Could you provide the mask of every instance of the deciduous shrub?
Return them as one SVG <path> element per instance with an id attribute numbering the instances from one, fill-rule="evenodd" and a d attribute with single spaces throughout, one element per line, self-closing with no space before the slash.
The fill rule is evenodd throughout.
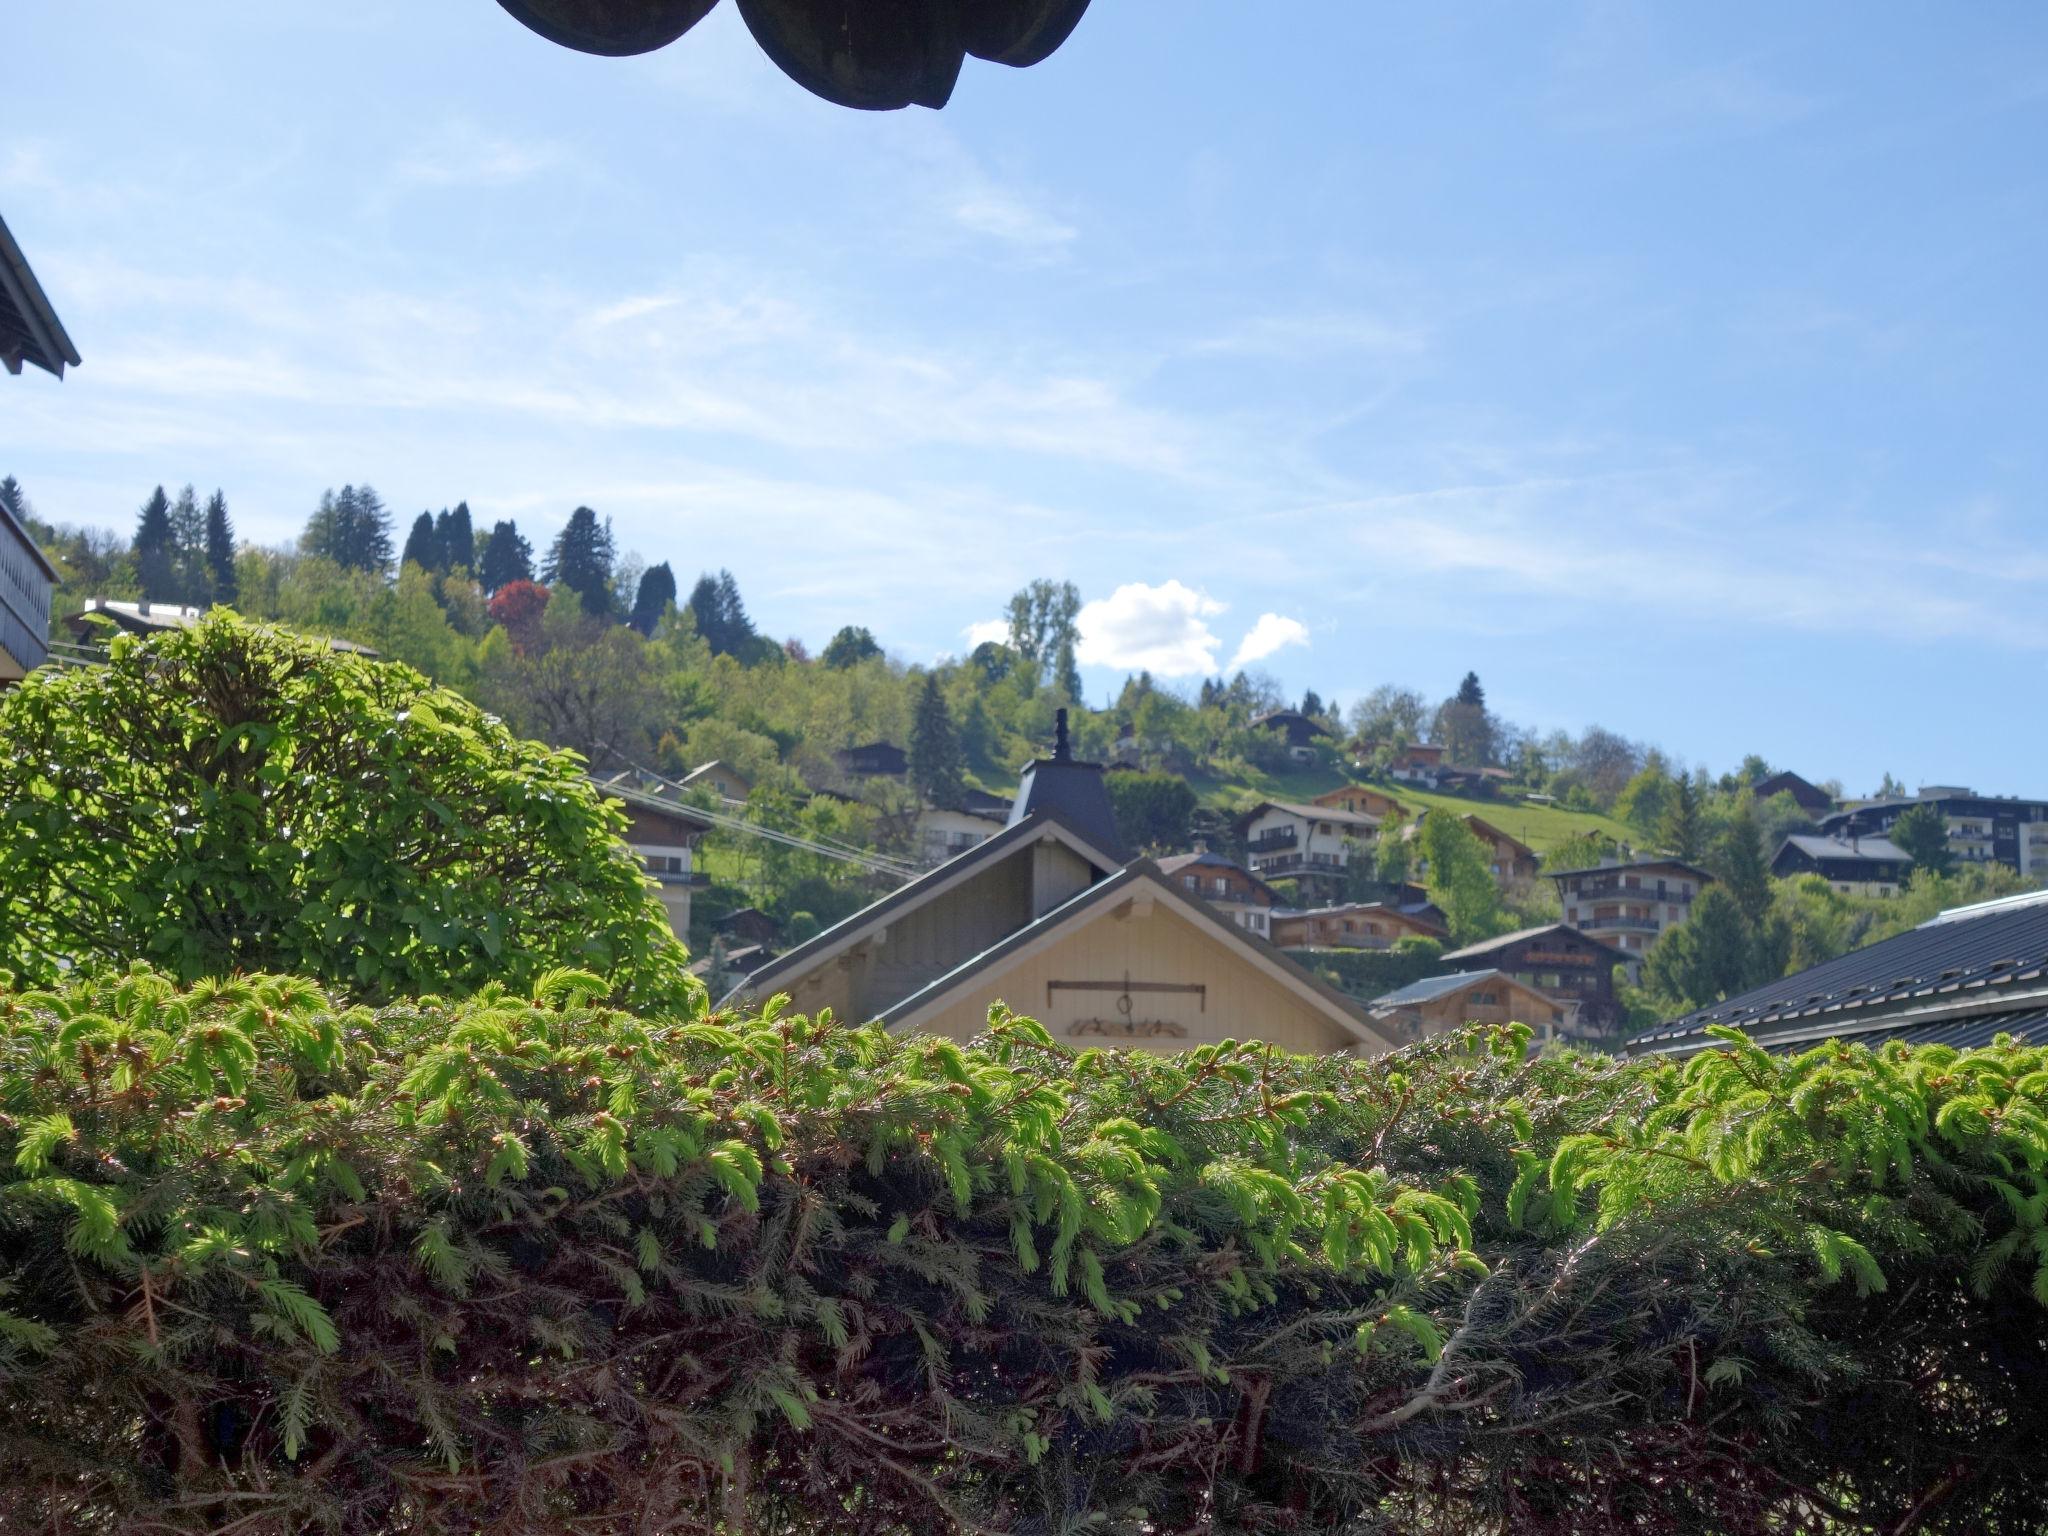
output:
<path id="1" fill-rule="evenodd" d="M 656 1023 L 592 1006 L 597 977 L 556 971 L 519 996 L 339 1008 L 307 983 L 259 978 L 180 990 L 150 973 L 0 998 L 0 1446 L 0 1529 L 284 1533 L 622 1532 L 1521 1532 L 2034 1531 L 2045 1513 L 2032 1455 L 2043 1424 L 2041 1271 L 2048 1054 L 1829 1050 L 1787 1063 L 1745 1047 L 1680 1068 L 1524 1057 L 1524 1032 L 1473 1033 L 1371 1063 L 1226 1047 L 1174 1057 L 1066 1049 L 1031 1023 L 1000 1017 L 975 1049 L 786 1017 Z"/>
<path id="2" fill-rule="evenodd" d="M 64 967 L 122 966 L 143 959 L 183 979 L 267 970 L 311 975 L 365 999 L 472 990 L 493 979 L 521 988 L 552 965 L 579 965 L 615 978 L 621 996 L 649 1009 L 688 1006 L 683 954 L 620 834 L 624 817 L 604 804 L 573 757 L 516 738 L 497 721 L 412 671 L 220 615 L 154 639 L 116 638 L 107 666 L 34 674 L 0 703 L 0 964 L 26 979 L 52 981 Z"/>

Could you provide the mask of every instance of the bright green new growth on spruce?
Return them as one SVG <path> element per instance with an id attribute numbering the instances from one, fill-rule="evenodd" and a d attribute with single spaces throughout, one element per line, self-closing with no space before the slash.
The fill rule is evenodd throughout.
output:
<path id="1" fill-rule="evenodd" d="M 557 967 L 523 990 L 348 1008 L 305 981 L 264 976 L 181 988 L 149 971 L 0 995 L 0 1463 L 23 1470 L 0 1490 L 4 1529 L 387 1533 L 1048 1530 L 1798 1531 L 1809 1494 L 1889 1522 L 1925 1499 L 1921 1529 L 2019 1530 L 2042 1511 L 2021 1433 L 2041 1420 L 2037 1357 L 2048 1053 L 2005 1046 L 1969 1053 L 1831 1047 L 1788 1062 L 1746 1046 L 1678 1065 L 1525 1058 L 1526 1030 L 1479 1031 L 1369 1063 L 1226 1044 L 1172 1057 L 1072 1048 L 1001 1012 L 974 1047 L 791 1016 L 651 1019 L 603 1007 L 605 979 Z M 1949 1418 L 1990 1413 L 2022 1439 L 1975 1450 Z M 1929 1378 L 1900 1382 L 1902 1350 Z"/>

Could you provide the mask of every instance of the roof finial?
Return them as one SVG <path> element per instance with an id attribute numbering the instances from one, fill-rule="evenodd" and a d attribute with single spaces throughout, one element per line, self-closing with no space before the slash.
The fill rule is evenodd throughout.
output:
<path id="1" fill-rule="evenodd" d="M 1064 707 L 1056 711 L 1055 723 L 1056 727 L 1055 741 L 1052 761 L 1067 762 L 1072 760 L 1071 746 L 1068 725 L 1068 712 Z"/>

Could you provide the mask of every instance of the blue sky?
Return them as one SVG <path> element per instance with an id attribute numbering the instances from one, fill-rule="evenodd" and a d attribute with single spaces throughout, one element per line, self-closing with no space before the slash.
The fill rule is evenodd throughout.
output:
<path id="1" fill-rule="evenodd" d="M 582 502 L 612 517 L 622 545 L 679 572 L 730 566 L 762 627 L 820 644 L 842 622 L 867 623 L 906 660 L 952 653 L 1027 578 L 1069 577 L 1090 601 L 1085 678 L 1099 697 L 1133 664 L 1193 677 L 1246 656 L 1284 682 L 1349 699 L 1386 680 L 1442 694 L 1474 667 L 1503 714 L 1545 728 L 1597 722 L 1721 768 L 1749 750 L 1863 792 L 1882 774 L 2048 795 L 2048 307 L 2048 11 L 2037 5 L 1401 6 L 1341 0 L 1100 0 L 1061 54 L 1028 73 L 971 62 L 944 113 L 852 114 L 814 100 L 772 69 L 727 5 L 671 49 L 637 61 L 591 60 L 542 43 L 485 0 L 150 4 L 11 0 L 0 20 L 11 83 L 0 201 L 86 359 L 67 380 L 15 379 L 0 394 L 0 460 L 50 518 L 127 526 L 152 484 L 223 486 L 245 537 L 288 540 L 327 485 L 369 480 L 403 516 L 460 499 L 543 540 Z"/>

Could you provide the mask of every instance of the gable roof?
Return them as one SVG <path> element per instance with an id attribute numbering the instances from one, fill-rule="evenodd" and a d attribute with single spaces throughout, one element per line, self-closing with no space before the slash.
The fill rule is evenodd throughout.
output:
<path id="1" fill-rule="evenodd" d="M 1341 808 L 1334 803 L 1344 796 L 1370 797 L 1384 801 L 1397 808 L 1405 816 L 1409 808 L 1396 796 L 1376 786 L 1348 783 L 1311 798 L 1310 804 L 1320 808 Z"/>
<path id="2" fill-rule="evenodd" d="M 1273 914 L 1275 921 L 1353 914 L 1371 913 L 1395 919 L 1417 929 L 1430 930 L 1430 936 L 1441 936 L 1445 931 L 1444 926 L 1428 916 L 1419 907 L 1411 908 L 1375 901 L 1334 903 L 1315 908 L 1279 909 Z"/>
<path id="3" fill-rule="evenodd" d="M 11 373 L 19 374 L 23 362 L 32 363 L 61 379 L 66 366 L 80 366 L 80 357 L 21 250 L 4 222 L 0 219 L 0 359 Z"/>
<path id="4" fill-rule="evenodd" d="M 1717 877 L 1711 872 L 1697 865 L 1675 858 L 1650 857 L 1627 863 L 1606 864 L 1561 870 L 1547 870 L 1543 872 L 1550 879 L 1599 874 L 1622 874 L 1662 869 L 1679 871 L 1708 882 L 1716 881 Z"/>
<path id="5" fill-rule="evenodd" d="M 1479 958 L 1500 953 L 1524 942 L 1551 934 L 1563 934 L 1599 950 L 1606 950 L 1618 961 L 1636 959 L 1621 950 L 1568 924 L 1552 923 L 1527 928 L 1448 952 L 1441 957 L 1445 961 Z"/>
<path id="6" fill-rule="evenodd" d="M 1492 978 L 1513 979 L 1497 969 L 1483 969 L 1475 971 L 1450 973 L 1422 979 L 1372 1000 L 1370 1007 L 1376 1009 L 1414 1006 L 1448 997 Z"/>
<path id="7" fill-rule="evenodd" d="M 1787 848 L 1794 848 L 1816 860 L 1847 861 L 1874 863 L 1883 862 L 1905 864 L 1911 862 L 1911 857 L 1889 839 L 1881 836 L 1869 836 L 1851 840 L 1811 834 L 1793 834 L 1786 837 L 1771 862 L 1775 864 Z"/>
<path id="8" fill-rule="evenodd" d="M 1243 865 L 1213 851 L 1202 851 L 1168 857 L 1156 861 L 1161 874 L 1171 877 L 1191 868 L 1198 868 L 1233 871 L 1265 896 L 1270 905 L 1279 905 L 1279 895 L 1266 882 Z"/>
<path id="9" fill-rule="evenodd" d="M 1831 807 L 1834 799 L 1827 792 L 1796 773 L 1785 770 L 1770 775 L 1752 786 L 1752 792 L 1759 799 L 1767 799 L 1779 792 L 1791 794 L 1796 802 L 1803 807 L 1816 804 L 1823 807 Z"/>
<path id="10" fill-rule="evenodd" d="M 1951 910 L 1912 930 L 1694 1012 L 1636 1036 L 1627 1047 L 1631 1054 L 1685 1054 L 1717 1044 L 1705 1031 L 1716 1024 L 1741 1028 L 1767 1048 L 1802 1047 L 1836 1036 L 1905 1036 L 1924 1027 L 1977 1023 L 1994 1032 L 2004 1019 L 2048 1012 L 2048 892 L 2038 892 Z"/>
<path id="11" fill-rule="evenodd" d="M 710 832 L 714 824 L 696 809 L 685 803 L 657 795 L 631 782 L 623 775 L 594 783 L 602 798 L 615 798 L 634 809 L 670 819 L 699 832 Z"/>
<path id="12" fill-rule="evenodd" d="M 1537 857 L 1535 850 L 1497 825 L 1471 813 L 1467 813 L 1461 818 L 1475 834 L 1485 838 L 1489 836 L 1495 840 L 1512 846 L 1533 860 Z"/>
<path id="13" fill-rule="evenodd" d="M 1090 842 L 1055 810 L 1044 808 L 938 866 L 786 952 L 733 990 L 768 996 L 782 978 L 805 971 L 847 949 L 903 913 L 936 898 L 1017 849 L 1050 837 L 1064 844 L 1105 875 L 1119 867 L 1120 861 Z"/>
<path id="14" fill-rule="evenodd" d="M 970 980 L 999 974 L 1027 954 L 1085 922 L 1089 916 L 1113 910 L 1144 887 L 1233 952 L 1300 996 L 1362 1044 L 1390 1051 L 1397 1043 L 1378 1030 L 1360 1004 L 1265 942 L 1176 887 L 1151 860 L 1140 859 L 1091 887 L 882 1012 L 878 1020 L 891 1029 L 910 1027 L 943 1004 L 948 996 Z"/>
<path id="15" fill-rule="evenodd" d="M 1312 821 L 1325 821 L 1371 828 L 1378 828 L 1384 819 L 1365 813 L 1351 812 L 1339 808 L 1306 803 L 1267 800 L 1259 803 L 1236 819 L 1236 825 L 1247 826 L 1268 810 L 1277 810 Z"/>

